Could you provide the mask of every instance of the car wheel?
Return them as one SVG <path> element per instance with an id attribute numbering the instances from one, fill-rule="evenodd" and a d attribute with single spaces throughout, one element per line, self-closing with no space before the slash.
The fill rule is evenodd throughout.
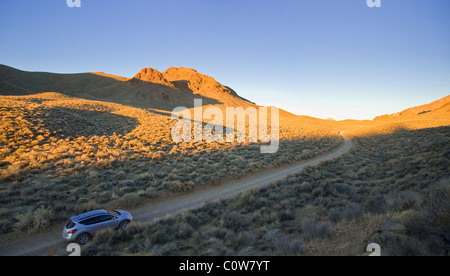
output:
<path id="1" fill-rule="evenodd" d="M 128 227 L 129 223 L 129 221 L 125 220 L 126 221 L 122 221 L 119 225 L 118 229 L 123 230 L 124 230 Z"/>
<path id="2" fill-rule="evenodd" d="M 83 245 L 84 245 L 89 241 L 90 237 L 91 236 L 87 233 L 83 233 L 79 235 L 76 240 L 78 244 Z"/>

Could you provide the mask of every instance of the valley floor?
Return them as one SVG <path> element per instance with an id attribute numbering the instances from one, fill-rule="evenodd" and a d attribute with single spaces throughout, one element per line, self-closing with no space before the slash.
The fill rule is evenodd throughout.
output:
<path id="1" fill-rule="evenodd" d="M 442 127 L 412 131 L 400 131 L 394 134 L 355 138 L 353 149 L 341 158 L 324 162 L 318 166 L 309 168 L 267 187 L 241 194 L 231 199 L 209 203 L 200 208 L 183 213 L 152 224 L 136 224 L 124 233 L 107 231 L 83 252 L 87 255 L 282 255 L 367 255 L 367 246 L 372 242 L 380 245 L 382 255 L 448 255 L 450 248 L 450 173 L 450 127 Z"/>

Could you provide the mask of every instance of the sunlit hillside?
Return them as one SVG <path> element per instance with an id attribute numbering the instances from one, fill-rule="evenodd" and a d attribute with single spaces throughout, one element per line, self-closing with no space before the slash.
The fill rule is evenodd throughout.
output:
<path id="1" fill-rule="evenodd" d="M 203 100 L 204 105 L 245 106 L 257 106 L 239 96 L 232 89 L 222 85 L 213 78 L 199 73 L 193 69 L 183 68 L 170 68 L 163 73 L 151 68 L 144 68 L 131 79 L 112 75 L 101 72 L 73 74 L 59 74 L 40 72 L 26 72 L 2 65 L 0 65 L 0 94 L 7 95 L 26 95 L 47 92 L 54 92 L 85 99 L 105 101 L 129 105 L 142 108 L 153 108 L 168 111 L 172 111 L 175 107 L 184 106 L 191 108 L 194 104 L 194 98 Z"/>
<path id="2" fill-rule="evenodd" d="M 395 114 L 380 116 L 371 121 L 346 120 L 337 122 L 334 124 L 341 130 L 346 131 L 347 134 L 355 136 L 365 136 L 383 134 L 391 134 L 399 130 L 412 130 L 437 127 L 450 125 L 450 95 L 434 102 L 402 111 Z"/>

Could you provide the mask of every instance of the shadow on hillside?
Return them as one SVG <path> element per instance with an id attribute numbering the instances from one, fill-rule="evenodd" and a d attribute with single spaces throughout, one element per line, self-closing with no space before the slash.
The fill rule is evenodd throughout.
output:
<path id="1" fill-rule="evenodd" d="M 110 136 L 114 134 L 126 134 L 136 128 L 139 124 L 137 119 L 125 116 L 114 114 L 104 111 L 93 111 L 58 107 L 48 109 L 40 114 L 35 119 L 39 120 L 43 125 L 43 127 L 49 130 L 54 135 L 60 138 L 65 137 L 79 137 L 106 136 Z"/>

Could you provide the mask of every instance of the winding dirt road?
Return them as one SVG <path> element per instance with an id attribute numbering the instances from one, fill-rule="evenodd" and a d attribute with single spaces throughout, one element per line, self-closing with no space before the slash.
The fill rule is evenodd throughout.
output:
<path id="1" fill-rule="evenodd" d="M 163 218 L 168 214 L 173 215 L 181 211 L 200 207 L 207 201 L 216 201 L 222 198 L 230 198 L 248 190 L 256 188 L 260 188 L 285 178 L 289 175 L 294 174 L 309 166 L 315 166 L 324 161 L 335 159 L 349 151 L 353 144 L 351 140 L 343 135 L 343 142 L 337 148 L 332 151 L 309 160 L 304 161 L 272 169 L 249 175 L 234 181 L 230 181 L 219 186 L 212 186 L 197 190 L 191 193 L 179 196 L 174 196 L 162 199 L 135 210 L 131 211 L 134 217 L 135 221 L 152 222 L 156 219 Z M 0 256 L 19 256 L 23 255 L 27 256 L 40 255 L 67 255 L 66 250 L 67 242 L 62 239 L 61 234 L 63 226 L 59 225 L 51 228 L 46 233 L 30 236 L 24 236 L 19 239 L 15 236 L 14 240 L 7 235 L 0 237 Z"/>

